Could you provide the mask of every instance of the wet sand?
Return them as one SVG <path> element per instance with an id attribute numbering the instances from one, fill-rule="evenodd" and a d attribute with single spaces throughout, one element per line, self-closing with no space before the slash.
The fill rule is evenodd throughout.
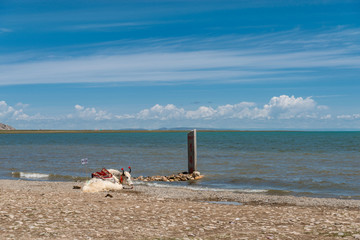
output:
<path id="1" fill-rule="evenodd" d="M 82 186 L 82 183 L 11 180 L 0 180 L 0 239 L 158 239 L 315 239 L 360 239 L 360 200 L 326 199 L 283 196 L 272 196 L 261 194 L 246 194 L 216 191 L 198 191 L 181 188 L 170 188 L 135 185 L 134 189 L 115 192 L 83 193 L 80 189 L 73 189 L 74 186 Z"/>

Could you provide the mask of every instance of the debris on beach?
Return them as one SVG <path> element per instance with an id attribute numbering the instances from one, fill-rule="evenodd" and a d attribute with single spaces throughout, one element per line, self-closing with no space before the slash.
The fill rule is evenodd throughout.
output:
<path id="1" fill-rule="evenodd" d="M 135 180 L 147 182 L 155 181 L 172 182 L 186 181 L 197 180 L 203 178 L 204 176 L 199 173 L 201 172 L 195 171 L 192 173 L 188 173 L 186 172 L 175 174 L 168 176 L 149 176 L 145 177 L 141 176 L 133 179 Z"/>

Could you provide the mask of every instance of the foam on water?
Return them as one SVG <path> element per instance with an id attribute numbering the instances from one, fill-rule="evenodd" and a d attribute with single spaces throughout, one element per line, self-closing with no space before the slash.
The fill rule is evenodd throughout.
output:
<path id="1" fill-rule="evenodd" d="M 243 205 L 242 203 L 230 201 L 207 201 L 207 203 L 219 204 L 228 205 Z"/>
<path id="2" fill-rule="evenodd" d="M 14 177 L 26 179 L 35 179 L 44 180 L 49 179 L 49 174 L 38 173 L 24 172 L 12 172 L 12 176 Z"/>
<path id="3" fill-rule="evenodd" d="M 38 180 L 57 181 L 85 181 L 90 179 L 90 177 L 74 176 L 67 175 L 51 174 L 44 173 L 26 172 L 11 172 L 11 176 L 14 178 L 27 179 L 34 180 Z"/>
<path id="4" fill-rule="evenodd" d="M 134 184 L 137 185 L 141 185 L 158 187 L 167 188 L 183 188 L 198 191 L 203 191 L 226 192 L 248 193 L 266 193 L 270 190 L 262 189 L 232 189 L 226 188 L 228 189 L 220 188 L 215 188 L 200 186 L 196 186 L 196 187 L 189 185 L 176 185 L 172 183 L 149 182 L 147 182 L 135 181 Z"/>

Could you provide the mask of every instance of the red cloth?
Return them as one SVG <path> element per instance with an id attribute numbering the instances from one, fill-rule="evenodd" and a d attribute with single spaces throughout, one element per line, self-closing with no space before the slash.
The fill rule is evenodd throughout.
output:
<path id="1" fill-rule="evenodd" d="M 99 172 L 92 173 L 92 178 L 96 178 L 105 179 L 103 180 L 111 178 L 114 176 L 106 169 L 104 168 Z"/>

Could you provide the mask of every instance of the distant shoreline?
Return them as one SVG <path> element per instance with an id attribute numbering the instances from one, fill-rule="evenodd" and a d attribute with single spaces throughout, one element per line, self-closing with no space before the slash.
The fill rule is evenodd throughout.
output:
<path id="1" fill-rule="evenodd" d="M 58 133 L 172 133 L 183 132 L 185 133 L 191 131 L 190 129 L 188 130 L 2 130 L 1 129 L 0 134 L 37 134 Z M 360 132 L 358 131 L 341 131 L 339 130 L 329 131 L 301 130 L 204 130 L 198 130 L 197 128 L 197 132 L 245 132 L 255 132 L 253 133 L 260 132 L 258 133 L 265 132 L 263 133 L 270 132 Z"/>

